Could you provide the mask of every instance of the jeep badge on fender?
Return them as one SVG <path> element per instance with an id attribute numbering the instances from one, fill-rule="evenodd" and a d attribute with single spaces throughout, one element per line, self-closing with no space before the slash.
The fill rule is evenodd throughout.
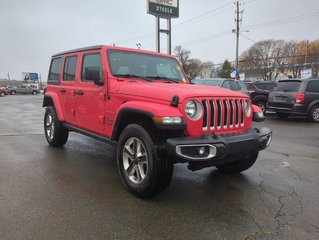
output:
<path id="1" fill-rule="evenodd" d="M 48 84 L 44 97 L 43 105 L 46 109 L 44 117 L 44 130 L 47 141 L 51 146 L 58 147 L 63 146 L 67 141 L 69 132 L 74 131 L 117 146 L 117 163 L 119 175 L 124 184 L 130 192 L 139 197 L 146 198 L 162 191 L 169 185 L 173 174 L 173 164 L 178 163 L 188 163 L 189 170 L 197 170 L 208 167 L 214 166 L 223 171 L 231 173 L 239 173 L 251 167 L 256 161 L 259 151 L 269 147 L 273 133 L 267 128 L 252 128 L 252 120 L 259 121 L 264 119 L 261 109 L 251 104 L 249 97 L 241 93 L 220 88 L 188 84 L 188 80 L 174 56 L 152 52 L 108 46 L 94 46 L 60 53 L 52 56 L 48 79 Z"/>

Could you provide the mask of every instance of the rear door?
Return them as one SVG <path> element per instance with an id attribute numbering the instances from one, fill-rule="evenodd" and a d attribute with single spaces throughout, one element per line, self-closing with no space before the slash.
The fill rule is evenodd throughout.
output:
<path id="1" fill-rule="evenodd" d="M 105 96 L 106 83 L 102 86 L 96 84 L 90 79 L 86 79 L 85 72 L 86 68 L 95 67 L 100 67 L 100 79 L 103 79 L 102 61 L 101 56 L 99 51 L 90 51 L 88 52 L 84 52 L 81 55 L 80 80 L 75 90 L 76 102 L 77 120 L 80 127 L 86 130 L 97 133 L 103 134 L 105 127 L 105 117 L 106 105 L 105 107 L 106 95 Z"/>
<path id="2" fill-rule="evenodd" d="M 273 91 L 269 96 L 268 106 L 286 109 L 291 109 L 294 105 L 296 101 L 296 96 L 298 92 L 301 85 L 302 81 L 298 80 L 286 80 L 278 83 L 278 84 L 274 89 Z"/>
<path id="3" fill-rule="evenodd" d="M 75 125 L 77 124 L 76 113 L 76 109 L 75 111 L 76 106 L 75 102 L 76 98 L 74 94 L 75 86 L 77 83 L 76 79 L 80 77 L 76 75 L 76 70 L 79 66 L 78 65 L 78 54 L 71 54 L 64 57 L 64 61 L 61 81 L 59 89 L 58 88 L 58 93 L 60 96 L 62 108 L 66 122 L 70 124 Z"/>

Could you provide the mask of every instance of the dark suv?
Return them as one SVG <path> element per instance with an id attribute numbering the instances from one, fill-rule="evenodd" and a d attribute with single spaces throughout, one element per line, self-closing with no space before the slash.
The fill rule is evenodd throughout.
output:
<path id="1" fill-rule="evenodd" d="M 264 114 L 267 110 L 267 106 L 268 98 L 269 93 L 273 90 L 276 85 L 276 83 L 274 82 L 267 82 L 263 81 L 261 82 L 255 82 L 245 83 L 249 92 L 251 97 L 252 103 L 260 107 L 263 111 Z"/>
<path id="2" fill-rule="evenodd" d="M 289 80 L 285 80 L 279 81 L 277 86 L 274 89 L 269 95 L 268 104 L 268 109 L 277 113 L 281 117 L 286 118 L 290 115 L 295 115 L 306 116 L 310 120 L 314 122 L 319 122 L 319 79 L 293 79 Z"/>

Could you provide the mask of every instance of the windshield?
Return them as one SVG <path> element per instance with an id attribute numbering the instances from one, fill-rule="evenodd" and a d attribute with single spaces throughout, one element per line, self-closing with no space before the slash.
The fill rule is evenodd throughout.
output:
<path id="1" fill-rule="evenodd" d="M 195 84 L 203 85 L 212 86 L 219 86 L 221 82 L 221 80 L 208 80 L 196 79 L 191 81 Z"/>
<path id="2" fill-rule="evenodd" d="M 179 65 L 175 59 L 150 54 L 146 54 L 126 51 L 116 50 L 108 50 L 107 54 L 111 72 L 113 76 L 126 77 L 128 78 L 133 77 L 139 77 L 143 79 L 151 81 L 158 80 L 167 80 L 175 82 L 182 82 L 185 77 Z"/>
<path id="3" fill-rule="evenodd" d="M 301 84 L 301 82 L 299 81 L 287 81 L 285 82 L 279 82 L 277 86 L 274 88 L 273 92 L 288 91 L 293 92 L 297 92 Z"/>

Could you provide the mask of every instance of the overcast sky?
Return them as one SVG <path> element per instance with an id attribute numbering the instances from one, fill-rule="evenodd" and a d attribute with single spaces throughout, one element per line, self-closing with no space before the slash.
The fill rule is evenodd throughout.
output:
<path id="1" fill-rule="evenodd" d="M 9 71 L 12 79 L 21 80 L 22 72 L 36 72 L 42 75 L 42 80 L 46 80 L 51 55 L 66 50 L 82 47 L 103 44 L 109 45 L 114 43 L 119 46 L 135 48 L 137 43 L 141 43 L 142 49 L 155 50 L 155 17 L 146 13 L 146 0 L 42 0 L 0 0 L 0 78 L 6 78 Z M 172 47 L 179 45 L 190 50 L 193 58 L 219 63 L 227 59 L 231 61 L 235 60 L 235 34 L 231 34 L 231 29 L 235 28 L 234 13 L 235 9 L 234 0 L 180 0 L 180 15 L 178 19 L 172 19 Z M 244 9 L 241 27 L 243 35 L 240 39 L 240 53 L 250 47 L 254 42 L 266 39 L 305 40 L 312 40 L 319 39 L 319 0 L 241 0 L 241 9 Z M 166 53 L 166 37 L 162 35 L 162 51 Z M 166 22 L 162 22 L 163 28 L 166 26 Z"/>

